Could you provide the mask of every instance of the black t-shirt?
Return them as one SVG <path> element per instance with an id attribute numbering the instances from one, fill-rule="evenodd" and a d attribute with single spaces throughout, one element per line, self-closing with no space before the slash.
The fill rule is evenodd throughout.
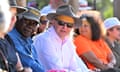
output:
<path id="1" fill-rule="evenodd" d="M 17 63 L 17 59 L 15 47 L 12 41 L 8 35 L 7 36 L 6 34 L 5 39 L 1 39 L 0 37 L 0 47 L 1 51 L 5 54 L 4 55 L 6 58 L 8 62 L 9 72 L 16 72 L 16 67 L 15 67 Z"/>

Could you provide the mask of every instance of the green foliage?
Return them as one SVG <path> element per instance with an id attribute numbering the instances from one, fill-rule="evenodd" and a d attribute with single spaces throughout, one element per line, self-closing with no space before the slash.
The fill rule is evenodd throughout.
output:
<path id="1" fill-rule="evenodd" d="M 99 12 L 100 11 L 103 16 L 103 18 L 107 18 L 113 16 L 113 6 L 111 1 L 109 0 L 96 0 L 96 8 Z M 39 5 L 38 9 L 39 7 L 39 9 L 43 8 L 43 6 L 47 5 L 49 2 L 49 0 L 36 0 L 36 1 Z M 93 8 L 94 6 L 94 2 L 95 0 L 88 0 L 89 3 L 92 4 Z M 30 1 L 34 1 L 32 0 L 26 0 L 29 2 Z"/>
<path id="2" fill-rule="evenodd" d="M 103 14 L 103 15 L 105 19 L 113 16 L 113 8 L 114 7 L 110 6 L 107 8 L 106 9 Z"/>
<path id="3" fill-rule="evenodd" d="M 41 8 L 49 3 L 49 0 L 36 0 L 36 1 L 39 5 L 39 7 L 37 8 L 41 9 Z"/>
<path id="4" fill-rule="evenodd" d="M 101 2 L 98 2 L 97 5 L 98 10 L 100 11 L 104 19 L 109 18 L 107 17 L 112 17 L 113 15 L 113 7 L 112 2 L 109 1 L 111 0 L 101 0 Z"/>
<path id="5" fill-rule="evenodd" d="M 104 19 L 105 18 L 112 17 L 113 15 L 113 6 L 111 1 L 109 0 L 96 0 L 96 9 L 101 12 L 101 13 Z M 89 1 L 92 5 L 93 4 L 92 6 L 94 7 L 94 0 L 88 0 L 88 3 Z"/>

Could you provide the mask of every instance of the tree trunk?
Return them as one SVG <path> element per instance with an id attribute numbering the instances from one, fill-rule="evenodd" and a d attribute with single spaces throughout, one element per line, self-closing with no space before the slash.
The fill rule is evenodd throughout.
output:
<path id="1" fill-rule="evenodd" d="M 120 4 L 119 5 L 120 1 L 120 0 L 114 0 L 113 4 L 114 8 L 114 16 L 118 17 L 120 21 L 120 8 L 119 10 Z"/>
<path id="2" fill-rule="evenodd" d="M 78 0 L 69 0 L 68 4 L 70 4 L 73 8 L 75 10 L 73 10 L 75 14 L 78 12 L 79 5 Z"/>
<path id="3" fill-rule="evenodd" d="M 27 0 L 16 0 L 19 7 L 20 6 L 26 7 Z"/>

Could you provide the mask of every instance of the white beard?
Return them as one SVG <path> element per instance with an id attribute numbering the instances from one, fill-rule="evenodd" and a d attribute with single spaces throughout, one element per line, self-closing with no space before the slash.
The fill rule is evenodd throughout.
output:
<path id="1" fill-rule="evenodd" d="M 8 0 L 0 0 L 0 14 L 2 14 L 2 16 L 0 18 L 0 32 L 2 33 L 6 33 L 8 30 L 10 24 L 11 18 L 10 6 L 9 5 Z"/>

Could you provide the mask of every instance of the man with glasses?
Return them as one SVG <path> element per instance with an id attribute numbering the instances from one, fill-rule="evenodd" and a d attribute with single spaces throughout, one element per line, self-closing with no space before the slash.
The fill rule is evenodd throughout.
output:
<path id="1" fill-rule="evenodd" d="M 51 72 L 53 71 L 54 72 L 58 71 L 63 72 L 88 72 L 88 71 L 87 67 L 86 67 L 81 59 L 77 59 L 78 56 L 77 55 L 75 49 L 75 45 L 74 47 L 73 42 L 71 38 L 71 34 L 76 22 L 75 23 L 76 18 L 72 10 L 72 7 L 69 5 L 62 5 L 64 6 L 60 6 L 56 11 L 56 13 L 49 13 L 47 16 L 47 17 L 50 21 L 51 19 L 52 25 L 47 31 L 36 36 L 35 36 L 33 45 L 34 45 L 36 49 L 39 56 L 39 61 L 40 59 L 43 65 L 44 65 L 45 69 Z M 77 62 L 78 60 L 81 66 L 80 65 L 79 67 Z"/>
<path id="2" fill-rule="evenodd" d="M 117 40 L 120 40 L 120 22 L 117 17 L 112 17 L 107 19 L 104 21 L 105 28 L 107 33 L 106 34 L 106 38 L 105 39 L 109 46 L 113 52 L 113 54 L 114 54 L 116 58 L 116 62 L 117 62 L 115 66 L 116 67 L 120 68 L 120 42 L 119 44 Z"/>
<path id="3" fill-rule="evenodd" d="M 27 8 L 29 10 L 23 13 L 19 14 L 18 15 L 17 19 L 18 19 L 13 30 L 8 34 L 13 41 L 16 49 L 19 54 L 21 61 L 24 67 L 29 67 L 31 68 L 33 72 L 44 72 L 44 71 L 40 63 L 40 61 L 38 61 L 38 59 L 35 48 L 34 47 L 32 44 L 32 41 L 31 36 L 35 30 L 38 24 L 39 24 L 39 20 L 40 14 L 38 10 L 34 8 L 31 7 Z"/>

